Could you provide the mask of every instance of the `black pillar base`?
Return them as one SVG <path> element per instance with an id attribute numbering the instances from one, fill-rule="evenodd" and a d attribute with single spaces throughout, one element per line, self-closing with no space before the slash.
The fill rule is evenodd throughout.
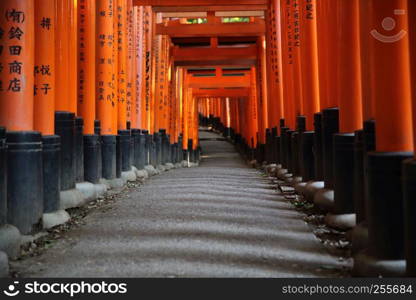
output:
<path id="1" fill-rule="evenodd" d="M 280 146 L 280 156 L 282 167 L 287 169 L 288 168 L 287 155 L 287 131 L 290 129 L 286 127 L 281 127 Z"/>
<path id="2" fill-rule="evenodd" d="M 75 170 L 76 182 L 83 182 L 84 180 L 84 145 L 83 132 L 84 122 L 82 118 L 80 117 L 76 117 L 75 120 L 74 143 L 74 160 Z"/>
<path id="3" fill-rule="evenodd" d="M 119 135 L 117 135 L 116 138 L 116 178 L 121 178 L 122 168 L 122 160 L 123 150 L 122 145 L 123 147 L 122 141 L 122 137 Z"/>
<path id="4" fill-rule="evenodd" d="M 126 172 L 131 170 L 131 134 L 130 130 L 120 130 L 118 131 L 120 144 L 121 158 L 121 172 Z"/>
<path id="5" fill-rule="evenodd" d="M 329 189 L 333 189 L 334 184 L 333 179 L 333 135 L 339 132 L 339 108 L 327 108 L 322 111 L 322 133 L 323 155 L 323 168 L 324 174 L 325 188 Z"/>
<path id="6" fill-rule="evenodd" d="M 299 140 L 300 134 L 296 131 L 292 133 L 291 138 L 291 154 L 292 152 L 291 161 L 291 171 L 293 175 L 293 176 L 298 177 L 300 176 L 300 166 L 299 162 L 300 144 Z"/>
<path id="7" fill-rule="evenodd" d="M 183 147 L 183 137 L 180 135 L 178 138 L 178 147 L 176 152 L 177 154 L 177 159 L 178 163 L 181 163 L 183 159 L 183 155 L 182 151 Z"/>
<path id="8" fill-rule="evenodd" d="M 140 150 L 140 130 L 138 129 L 132 129 L 131 132 L 132 146 L 130 155 L 131 157 L 132 165 L 134 166 L 139 170 L 142 168 L 139 168 Z"/>
<path id="9" fill-rule="evenodd" d="M 354 150 L 354 160 L 353 189 L 354 209 L 356 216 L 357 224 L 359 224 L 366 219 L 365 214 L 366 214 L 365 203 L 365 193 L 364 184 L 365 180 L 364 167 L 364 159 L 363 136 L 363 130 L 355 131 Z"/>
<path id="10" fill-rule="evenodd" d="M 150 158 L 151 144 L 152 138 L 147 130 L 143 130 L 142 133 L 145 137 L 145 165 L 149 165 L 150 163 Z"/>
<path id="11" fill-rule="evenodd" d="M 60 173 L 60 154 L 61 148 L 60 137 L 55 135 L 49 136 L 43 136 L 42 139 L 43 149 L 42 153 L 43 163 L 43 213 L 49 213 L 54 212 L 60 209 L 60 176 L 56 176 Z"/>
<path id="12" fill-rule="evenodd" d="M 42 229 L 43 201 L 43 185 L 42 142 L 40 133 L 32 131 L 24 132 L 7 132 L 7 144 L 8 148 L 7 155 L 7 217 L 8 223 L 17 227 L 22 234 L 31 234 Z"/>
<path id="13" fill-rule="evenodd" d="M 355 137 L 354 133 L 344 133 L 342 134 L 335 134 L 333 140 L 334 149 L 333 156 L 333 163 L 334 169 L 333 173 L 334 177 L 334 204 L 332 213 L 337 214 L 350 214 L 354 213 L 354 145 Z"/>
<path id="14" fill-rule="evenodd" d="M 403 276 L 405 273 L 404 252 L 404 217 L 402 175 L 402 164 L 404 160 L 412 157 L 413 153 L 403 152 L 372 152 L 368 154 L 368 221 L 368 227 L 369 245 L 365 252 L 360 253 L 354 257 L 354 274 L 362 276 Z"/>
<path id="15" fill-rule="evenodd" d="M 75 131 L 75 117 L 74 113 L 68 112 L 57 111 L 55 114 L 55 134 L 61 137 L 61 150 L 60 154 L 61 168 L 61 190 L 65 191 L 66 190 L 74 189 L 76 180 L 74 157 L 75 147 L 74 141 L 75 141 L 74 133 Z"/>
<path id="16" fill-rule="evenodd" d="M 270 163 L 273 164 L 278 164 L 280 160 L 280 154 L 279 156 L 280 149 L 279 142 L 280 144 L 278 133 L 278 131 L 277 127 L 273 127 L 270 134 L 270 148 L 271 152 L 270 157 Z"/>
<path id="17" fill-rule="evenodd" d="M 102 175 L 104 179 L 111 180 L 117 178 L 117 173 L 116 169 L 117 165 L 117 136 L 113 135 L 105 135 L 101 136 L 102 144 L 101 150 L 102 154 Z"/>
<path id="18" fill-rule="evenodd" d="M 146 151 L 146 135 L 142 133 L 138 136 L 139 141 L 138 142 L 138 150 L 137 149 L 134 151 L 138 151 L 139 157 L 137 168 L 138 170 L 144 169 L 145 165 L 147 165 L 146 163 L 148 154 Z"/>
<path id="19" fill-rule="evenodd" d="M 99 120 L 95 120 L 94 125 L 94 131 L 95 135 L 98 135 L 98 142 L 99 144 L 97 153 L 98 159 L 98 173 L 100 178 L 104 177 L 103 176 L 102 167 L 102 146 L 101 131 L 100 122 Z M 84 174 L 85 176 L 85 171 Z"/>
<path id="20" fill-rule="evenodd" d="M 156 157 L 155 166 L 157 166 L 161 164 L 162 162 L 162 141 L 160 133 L 156 132 L 155 131 L 154 136 L 155 149 Z"/>
<path id="21" fill-rule="evenodd" d="M 287 169 L 289 172 L 289 173 L 293 172 L 293 168 L 292 164 L 293 160 L 292 161 L 293 153 L 294 149 L 292 149 L 292 135 L 296 132 L 292 130 L 287 130 L 285 133 L 285 144 L 286 150 L 285 148 L 286 157 Z"/>
<path id="22" fill-rule="evenodd" d="M 314 135 L 314 131 L 306 131 L 301 134 L 300 142 L 301 140 L 300 149 L 300 156 L 299 160 L 300 162 L 300 174 L 304 182 L 307 182 L 313 180 L 315 175 L 315 163 L 313 149 Z"/>
<path id="23" fill-rule="evenodd" d="M 314 180 L 319 181 L 323 181 L 324 179 L 323 162 L 323 149 L 322 138 L 323 140 L 322 133 L 322 113 L 318 113 L 314 115 L 314 138 L 313 143 L 314 163 L 315 169 Z"/>
<path id="24" fill-rule="evenodd" d="M 410 277 L 416 277 L 416 216 L 415 218 L 416 204 L 415 198 L 416 192 L 416 160 L 414 158 L 404 161 L 403 166 L 403 187 L 404 203 L 405 241 L 405 255 L 407 264 L 407 268 L 406 275 Z"/>
<path id="25" fill-rule="evenodd" d="M 101 137 L 95 134 L 93 135 L 84 135 L 84 180 L 90 182 L 94 184 L 98 184 L 100 179 L 102 175 L 99 171 L 100 158 L 99 151 L 101 147 L 101 142 L 100 144 Z"/>

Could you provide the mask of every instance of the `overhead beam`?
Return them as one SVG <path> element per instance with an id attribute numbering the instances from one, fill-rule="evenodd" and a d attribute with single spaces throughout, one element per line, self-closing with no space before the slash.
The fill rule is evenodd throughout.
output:
<path id="1" fill-rule="evenodd" d="M 264 11 L 268 9 L 267 5 L 246 5 L 244 6 L 157 6 L 153 7 L 153 12 L 197 12 L 206 11 L 204 12 L 212 11 L 216 12 L 225 11 Z"/>
<path id="2" fill-rule="evenodd" d="M 192 76 L 187 79 L 188 83 L 187 87 L 194 88 L 250 88 L 250 76 L 232 77 L 192 77 Z"/>
<path id="3" fill-rule="evenodd" d="M 183 48 L 175 47 L 173 50 L 173 59 L 176 61 L 187 61 L 191 62 L 196 61 L 206 61 L 225 60 L 230 59 L 234 60 L 243 59 L 248 59 L 255 60 L 257 57 L 257 46 L 250 46 L 248 47 L 242 47 L 213 48 Z"/>
<path id="4" fill-rule="evenodd" d="M 188 37 L 203 36 L 207 37 L 224 36 L 261 36 L 265 34 L 265 24 L 264 20 L 260 19 L 253 23 L 226 23 L 212 24 L 208 23 L 204 24 L 168 24 L 156 24 L 156 34 L 161 35 L 167 35 L 171 37 Z"/>
<path id="5" fill-rule="evenodd" d="M 218 89 L 203 89 L 195 88 L 197 89 L 193 89 L 193 95 L 197 97 L 203 98 L 214 97 L 235 98 L 237 98 L 248 97 L 250 90 L 249 88 L 227 89 L 222 88 Z"/>
<path id="6" fill-rule="evenodd" d="M 256 59 L 236 59 L 228 58 L 230 59 L 220 60 L 211 60 L 207 59 L 203 61 L 175 61 L 175 66 L 178 67 L 187 67 L 191 68 L 196 67 L 220 66 L 225 67 L 237 67 L 235 66 L 244 67 L 249 67 L 254 66 L 258 63 Z"/>
<path id="7" fill-rule="evenodd" d="M 259 10 L 257 11 L 217 11 L 215 14 L 216 17 L 264 17 L 265 14 L 263 10 Z"/>
<path id="8" fill-rule="evenodd" d="M 150 6 L 169 7 L 176 6 L 180 7 L 187 6 L 234 6 L 255 5 L 267 5 L 269 0 L 226 0 L 228 1 L 220 0 L 134 0 L 134 5 Z"/>

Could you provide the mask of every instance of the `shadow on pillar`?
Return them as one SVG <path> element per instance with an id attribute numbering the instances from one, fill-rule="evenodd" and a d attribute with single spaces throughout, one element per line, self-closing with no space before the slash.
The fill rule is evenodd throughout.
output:
<path id="1" fill-rule="evenodd" d="M 353 274 L 357 276 L 382 277 L 403 277 L 406 273 L 406 266 L 404 250 L 404 216 L 403 193 L 403 184 L 402 180 L 403 170 L 403 163 L 405 160 L 413 157 L 413 153 L 403 152 L 370 152 L 368 156 L 368 234 L 369 241 L 367 249 L 354 256 L 354 263 Z"/>
<path id="2" fill-rule="evenodd" d="M 339 108 L 327 108 L 322 111 L 322 133 L 323 165 L 324 185 L 324 189 L 318 190 L 314 196 L 314 203 L 320 208 L 325 211 L 332 211 L 334 207 L 334 174 L 333 154 L 334 144 L 333 142 L 334 138 L 334 134 L 339 132 Z"/>
<path id="3" fill-rule="evenodd" d="M 8 174 L 7 169 L 7 154 L 6 135 L 6 131 L 4 127 L 0 127 L 0 252 L 2 251 L 7 254 L 8 258 L 17 258 L 20 253 L 20 249 L 21 237 L 19 230 L 15 226 L 8 224 L 7 215 L 7 178 Z M 9 273 L 6 269 L 1 270 L 5 273 Z M 3 264 L 7 265 L 7 261 Z"/>
<path id="4" fill-rule="evenodd" d="M 368 244 L 368 226 L 367 222 L 368 190 L 366 170 L 367 168 L 367 153 L 375 151 L 375 120 L 368 120 L 364 122 L 363 130 L 356 132 L 355 140 L 354 161 L 354 202 L 357 224 L 352 231 L 352 253 L 355 254 L 361 250 L 367 248 Z"/>
<path id="5" fill-rule="evenodd" d="M 40 133 L 31 131 L 24 132 L 8 132 L 7 135 L 7 195 L 7 218 L 9 223 L 17 227 L 22 234 L 31 234 L 40 231 L 42 227 L 43 203 L 43 182 L 42 141 Z"/>

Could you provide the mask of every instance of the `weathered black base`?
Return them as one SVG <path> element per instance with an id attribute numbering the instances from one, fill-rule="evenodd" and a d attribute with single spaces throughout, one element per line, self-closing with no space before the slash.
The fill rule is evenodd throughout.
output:
<path id="1" fill-rule="evenodd" d="M 43 149 L 42 153 L 43 165 L 43 213 L 50 213 L 59 210 L 60 202 L 60 176 L 56 176 L 60 173 L 60 145 L 60 137 L 55 135 L 49 136 L 42 136 Z"/>
<path id="2" fill-rule="evenodd" d="M 354 213 L 354 160 L 354 145 L 355 137 L 354 133 L 345 133 L 341 134 L 335 134 L 333 137 L 333 161 L 334 169 L 333 173 L 334 177 L 334 209 L 332 213 L 337 214 L 349 214 Z"/>
<path id="3" fill-rule="evenodd" d="M 365 257 L 357 256 L 354 268 L 359 272 L 369 266 L 379 265 L 381 261 L 388 261 L 387 267 L 383 263 L 383 268 L 376 271 L 385 276 L 397 276 L 402 274 L 402 270 L 404 258 L 404 215 L 402 179 L 402 164 L 404 160 L 412 157 L 413 153 L 403 152 L 370 152 L 368 155 L 368 224 L 369 244 Z M 375 275 L 372 272 L 369 276 Z"/>
<path id="4" fill-rule="evenodd" d="M 327 108 L 322 111 L 322 132 L 323 162 L 323 171 L 325 184 L 325 188 L 332 189 L 334 184 L 333 181 L 334 178 L 333 173 L 333 135 L 339 132 L 339 108 Z"/>
<path id="5" fill-rule="evenodd" d="M 120 130 L 118 131 L 120 143 L 121 157 L 121 170 L 122 172 L 126 172 L 131 170 L 131 143 L 132 143 L 130 130 Z"/>
<path id="6" fill-rule="evenodd" d="M 57 111 L 55 114 L 55 134 L 61 137 L 61 150 L 60 154 L 61 168 L 61 190 L 67 190 L 74 189 L 76 180 L 75 167 L 74 157 L 75 147 L 75 139 L 74 135 L 75 129 L 75 117 L 74 113 L 69 112 Z"/>
<path id="7" fill-rule="evenodd" d="M 95 135 L 84 135 L 84 180 L 90 182 L 94 184 L 98 184 L 100 179 L 102 175 L 99 171 L 99 167 L 100 161 L 99 151 L 101 147 L 101 142 L 100 144 L 101 136 Z"/>
<path id="8" fill-rule="evenodd" d="M 31 131 L 24 132 L 7 132 L 7 144 L 8 148 L 7 155 L 7 181 L 7 215 L 8 223 L 17 227 L 22 234 L 30 234 L 40 230 L 42 225 L 41 221 L 43 213 L 43 184 L 42 180 L 43 176 L 42 157 L 42 141 L 40 133 Z"/>
<path id="9" fill-rule="evenodd" d="M 75 118 L 74 145 L 74 162 L 75 170 L 76 182 L 83 182 L 84 180 L 84 149 L 83 130 L 84 122 L 82 118 L 81 117 L 77 117 Z"/>
<path id="10" fill-rule="evenodd" d="M 117 174 L 116 170 L 117 160 L 117 146 L 116 148 L 117 137 L 114 135 L 105 135 L 101 137 L 102 141 L 102 178 L 110 180 L 115 179 Z"/>
<path id="11" fill-rule="evenodd" d="M 415 198 L 416 192 L 416 160 L 414 158 L 404 161 L 403 166 L 403 185 L 404 207 L 405 237 L 405 256 L 407 264 L 407 276 L 416 277 L 416 216 L 415 218 L 416 204 Z"/>
<path id="12" fill-rule="evenodd" d="M 300 143 L 300 156 L 299 160 L 300 162 L 300 174 L 304 182 L 307 182 L 313 180 L 315 175 L 315 164 L 313 148 L 314 142 L 314 131 L 306 131 L 301 134 Z"/>

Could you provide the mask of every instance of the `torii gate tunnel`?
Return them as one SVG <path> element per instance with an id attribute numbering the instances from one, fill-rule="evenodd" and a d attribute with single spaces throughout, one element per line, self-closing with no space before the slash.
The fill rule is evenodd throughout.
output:
<path id="1" fill-rule="evenodd" d="M 200 159 L 199 126 L 208 127 L 227 137 L 248 160 L 275 167 L 276 176 L 292 185 L 298 193 L 327 213 L 326 221 L 336 227 L 351 231 L 355 276 L 416 276 L 416 162 L 414 158 L 416 113 L 416 0 L 45 0 L 0 0 L 0 232 L 7 232 L 0 250 L 14 256 L 9 236 L 15 234 L 28 235 L 59 224 L 49 221 L 59 214 L 66 221 L 68 217 L 65 209 L 82 205 L 113 187 L 122 186 L 151 167 L 196 164 Z"/>

